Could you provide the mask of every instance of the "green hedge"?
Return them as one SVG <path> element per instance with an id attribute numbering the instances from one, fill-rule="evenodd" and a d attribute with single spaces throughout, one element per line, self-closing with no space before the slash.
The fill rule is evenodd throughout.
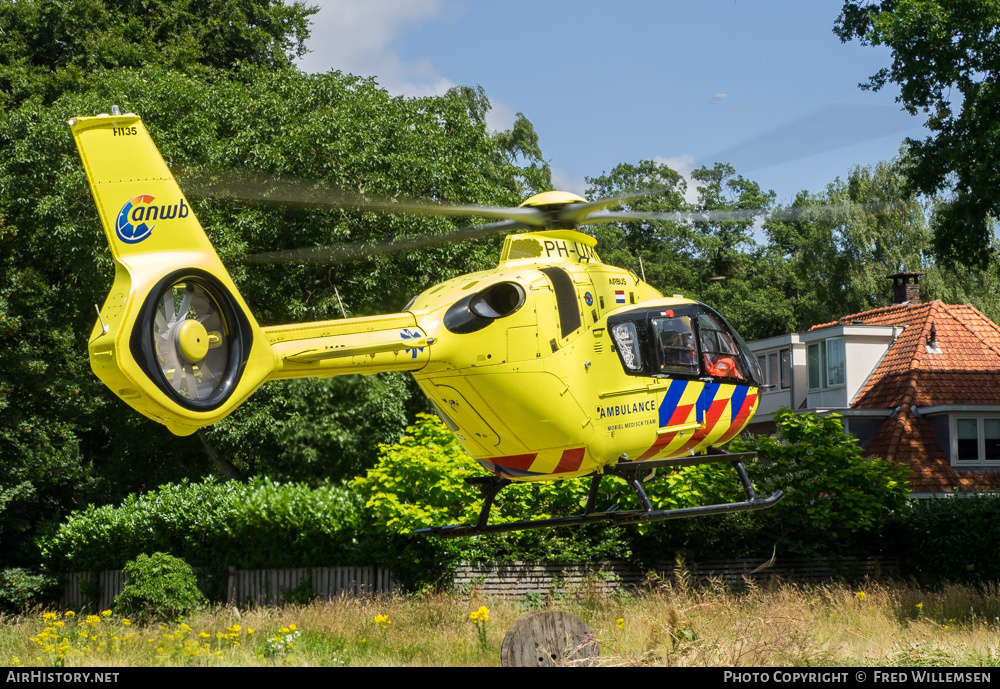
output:
<path id="1" fill-rule="evenodd" d="M 976 584 L 988 582 L 1000 582 L 1000 494 L 980 495 L 958 493 L 953 497 L 914 501 L 910 510 L 890 521 L 885 530 L 886 540 L 893 543 L 894 550 L 905 565 L 907 574 L 925 584 L 938 584 L 946 581 Z"/>
<path id="2" fill-rule="evenodd" d="M 321 565 L 348 565 L 369 564 L 365 553 L 359 552 L 358 534 L 362 525 L 361 500 L 343 485 L 325 484 L 314 490 L 302 484 L 279 484 L 257 478 L 247 483 L 206 480 L 202 483 L 169 484 L 141 496 L 130 496 L 119 506 L 91 507 L 71 514 L 54 535 L 40 543 L 48 566 L 59 571 L 82 571 L 118 569 L 141 554 L 162 551 L 181 558 L 196 567 L 276 568 Z"/>

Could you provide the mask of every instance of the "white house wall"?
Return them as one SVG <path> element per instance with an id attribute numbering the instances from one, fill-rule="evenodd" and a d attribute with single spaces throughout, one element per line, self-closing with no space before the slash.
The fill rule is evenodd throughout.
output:
<path id="1" fill-rule="evenodd" d="M 804 401 L 807 409 L 843 409 L 848 407 L 883 357 L 900 330 L 889 326 L 874 326 L 841 324 L 803 333 L 794 333 L 758 341 L 748 344 L 755 355 L 765 355 L 785 349 L 790 349 L 791 372 L 791 383 L 788 389 L 766 389 L 762 391 L 757 414 L 763 416 L 772 414 L 783 406 L 801 409 Z M 809 391 L 807 360 L 809 344 L 820 343 L 829 338 L 844 338 L 845 385 Z"/>

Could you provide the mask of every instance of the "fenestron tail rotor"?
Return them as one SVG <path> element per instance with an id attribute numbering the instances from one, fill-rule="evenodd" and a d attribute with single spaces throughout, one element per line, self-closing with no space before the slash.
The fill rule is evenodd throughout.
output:
<path id="1" fill-rule="evenodd" d="M 229 360 L 229 345 L 226 326 L 219 305 L 203 286 L 190 281 L 180 281 L 165 289 L 157 305 L 153 321 L 153 341 L 161 372 L 177 395 L 188 400 L 207 400 L 221 388 Z"/>

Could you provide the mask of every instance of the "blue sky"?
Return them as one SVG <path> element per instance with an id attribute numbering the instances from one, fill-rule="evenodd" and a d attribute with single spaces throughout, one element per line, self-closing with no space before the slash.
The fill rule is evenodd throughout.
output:
<path id="1" fill-rule="evenodd" d="M 508 127 L 519 110 L 534 124 L 557 187 L 582 193 L 586 176 L 598 176 L 619 163 L 653 158 L 682 172 L 718 161 L 732 163 L 739 173 L 776 192 L 779 202 L 789 203 L 800 189 L 817 192 L 856 165 L 869 165 L 895 156 L 904 137 L 923 138 L 923 116 L 910 117 L 894 102 L 898 90 L 862 91 L 857 85 L 891 61 L 888 50 L 842 42 L 831 32 L 842 3 L 837 0 L 784 1 L 715 0 L 598 2 L 550 0 L 491 2 L 480 0 L 340 0 L 320 3 L 308 46 L 312 52 L 299 64 L 305 71 L 339 70 L 374 77 L 394 95 L 440 94 L 453 85 L 482 85 L 494 106 L 490 121 L 494 127 Z"/>

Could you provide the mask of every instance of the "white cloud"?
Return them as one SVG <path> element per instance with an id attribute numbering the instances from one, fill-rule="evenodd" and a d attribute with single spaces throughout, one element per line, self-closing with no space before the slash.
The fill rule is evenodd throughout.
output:
<path id="1" fill-rule="evenodd" d="M 584 197 L 588 185 L 584 179 L 573 179 L 565 170 L 558 168 L 552 168 L 551 173 L 553 186 L 555 190 L 571 192 Z"/>
<path id="2" fill-rule="evenodd" d="M 412 25 L 440 16 L 446 10 L 443 0 L 339 0 L 321 4 L 319 12 L 312 16 L 311 36 L 306 45 L 310 51 L 299 63 L 301 70 L 313 72 L 336 70 L 363 76 L 374 76 L 382 87 L 394 95 L 419 96 L 442 94 L 455 84 L 441 74 L 429 59 L 404 62 L 393 48 L 398 36 Z"/>
<path id="3" fill-rule="evenodd" d="M 516 117 L 516 111 L 508 106 L 501 102 L 490 99 L 491 109 L 487 114 L 486 120 L 488 128 L 493 131 L 505 131 L 512 128 Z"/>
<path id="4" fill-rule="evenodd" d="M 399 37 L 412 27 L 426 21 L 444 17 L 449 12 L 461 11 L 461 7 L 445 0 L 338 0 L 319 4 L 320 11 L 312 16 L 311 36 L 306 47 L 311 51 L 298 62 L 299 67 L 306 72 L 322 72 L 337 70 L 362 76 L 373 76 L 390 94 L 412 97 L 442 95 L 457 84 L 439 72 L 430 59 L 403 61 L 394 48 Z M 500 101 L 491 100 L 492 109 L 487 116 L 487 126 L 494 131 L 508 130 L 512 127 L 517 112 Z"/>
<path id="5" fill-rule="evenodd" d="M 689 154 L 681 154 L 680 156 L 670 157 L 655 156 L 654 161 L 659 164 L 666 165 L 680 174 L 685 178 L 687 185 L 685 195 L 685 200 L 689 203 L 695 203 L 698 199 L 698 194 L 696 183 L 691 177 L 691 173 L 695 168 L 695 159 Z"/>

